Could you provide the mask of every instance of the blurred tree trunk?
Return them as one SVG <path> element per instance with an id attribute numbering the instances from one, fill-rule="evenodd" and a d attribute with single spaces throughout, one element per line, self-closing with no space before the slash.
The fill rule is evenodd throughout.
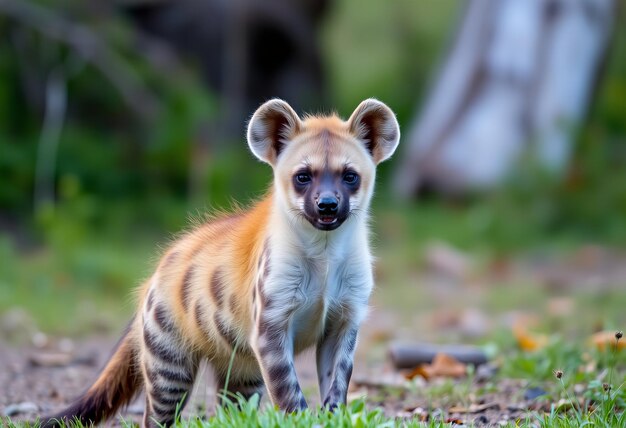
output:
<path id="1" fill-rule="evenodd" d="M 541 167 L 558 174 L 566 168 L 571 153 L 573 132 L 584 116 L 606 53 L 614 16 L 615 0 L 474 0 L 468 3 L 450 52 L 419 115 L 415 119 L 407 139 L 406 155 L 396 177 L 395 190 L 403 196 L 411 196 L 426 188 L 446 193 L 459 194 L 496 187 L 505 180 L 525 152 L 529 151 Z"/>

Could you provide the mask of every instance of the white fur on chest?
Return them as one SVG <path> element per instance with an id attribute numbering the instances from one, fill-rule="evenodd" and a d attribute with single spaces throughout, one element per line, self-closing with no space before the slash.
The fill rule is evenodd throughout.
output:
<path id="1" fill-rule="evenodd" d="M 339 322 L 343 316 L 360 319 L 366 315 L 368 301 L 373 285 L 371 259 L 365 225 L 354 222 L 342 225 L 337 231 L 315 233 L 308 236 L 301 233 L 271 237 L 271 275 L 266 285 L 268 293 L 280 303 L 272 315 L 279 318 L 281 310 L 290 314 L 290 327 L 296 352 L 312 345 L 321 337 L 328 322 Z"/>

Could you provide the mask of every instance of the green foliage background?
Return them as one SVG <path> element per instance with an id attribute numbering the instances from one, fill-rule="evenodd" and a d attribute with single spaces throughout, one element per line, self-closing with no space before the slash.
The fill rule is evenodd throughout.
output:
<path id="1" fill-rule="evenodd" d="M 176 70 L 162 68 L 137 47 L 136 37 L 126 17 L 106 7 L 94 8 L 93 3 L 67 0 L 63 2 L 43 1 L 29 2 L 47 8 L 53 18 L 85 26 L 111 49 L 121 64 L 133 71 L 139 86 L 152 95 L 157 105 L 154 115 L 145 118 L 132 108 L 106 76 L 67 44 L 49 37 L 45 31 L 4 12 L 0 16 L 0 165 L 0 311 L 22 305 L 35 315 L 45 330 L 80 332 L 102 323 L 101 317 L 119 318 L 117 314 L 130 312 L 131 304 L 119 304 L 130 288 L 148 273 L 159 251 L 172 235 L 187 226 L 188 215 L 228 207 L 233 199 L 244 203 L 262 194 L 271 177 L 269 169 L 252 158 L 242 135 L 233 141 L 209 139 L 201 170 L 192 169 L 197 139 L 209 136 L 220 109 L 220 100 L 203 85 L 193 64 L 183 63 Z M 388 178 L 395 162 L 383 165 L 375 210 L 380 219 L 401 217 L 409 226 L 396 256 L 418 249 L 430 238 L 444 239 L 468 251 L 517 252 L 539 246 L 565 247 L 591 241 L 622 247 L 626 242 L 626 34 L 624 7 L 618 10 L 614 38 L 588 119 L 578 138 L 572 167 L 564 179 L 549 178 L 525 164 L 506 189 L 459 203 L 433 199 L 405 204 L 393 200 Z M 334 2 L 320 34 L 327 67 L 333 104 L 319 110 L 335 109 L 346 117 L 363 98 L 374 96 L 388 103 L 396 111 L 405 135 L 452 36 L 461 4 L 452 0 L 434 2 L 403 0 L 392 2 L 345 0 Z M 43 90 L 27 97 L 27 73 L 43 83 L 53 70 L 63 70 L 67 74 L 68 114 L 63 126 L 56 162 L 56 203 L 34 209 L 33 194 L 37 152 L 43 121 Z M 62 310 L 78 311 L 87 322 L 69 325 L 58 313 Z"/>

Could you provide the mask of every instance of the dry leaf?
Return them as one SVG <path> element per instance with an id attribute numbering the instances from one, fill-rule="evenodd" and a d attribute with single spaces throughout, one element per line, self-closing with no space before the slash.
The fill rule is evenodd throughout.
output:
<path id="1" fill-rule="evenodd" d="M 54 353 L 40 353 L 29 356 L 29 361 L 32 366 L 39 367 L 66 367 L 72 363 L 73 357 L 71 354 L 63 353 Z"/>
<path id="2" fill-rule="evenodd" d="M 412 379 L 418 375 L 427 380 L 436 377 L 462 377 L 466 375 L 466 365 L 460 362 L 452 356 L 441 353 L 435 355 L 431 364 L 422 364 L 418 366 L 406 375 L 407 379 Z"/>
<path id="3" fill-rule="evenodd" d="M 527 351 L 534 351 L 542 348 L 546 345 L 548 341 L 548 337 L 546 335 L 538 334 L 533 334 L 527 331 L 526 328 L 519 324 L 513 325 L 513 334 L 517 341 L 518 345 L 522 350 Z"/>
<path id="4" fill-rule="evenodd" d="M 500 404 L 496 402 L 489 402 L 491 403 L 479 404 L 472 404 L 468 407 L 454 406 L 447 410 L 451 413 L 478 413 L 483 412 L 490 409 L 496 409 L 494 408 L 500 409 Z"/>
<path id="5" fill-rule="evenodd" d="M 615 349 L 620 350 L 626 348 L 626 342 L 625 339 L 617 340 L 615 331 L 602 331 L 592 335 L 591 340 L 592 344 L 596 346 L 601 352 L 606 350 L 611 351 Z"/>

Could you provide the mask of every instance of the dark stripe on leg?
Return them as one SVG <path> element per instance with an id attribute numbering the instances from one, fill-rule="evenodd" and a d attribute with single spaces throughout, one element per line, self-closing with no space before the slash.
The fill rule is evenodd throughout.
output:
<path id="1" fill-rule="evenodd" d="M 175 408 L 178 404 L 182 402 L 183 395 L 176 397 L 165 397 L 161 395 L 156 395 L 150 395 L 153 400 L 153 404 L 163 406 L 163 408 L 170 407 L 170 408 L 174 407 Z"/>
<path id="2" fill-rule="evenodd" d="M 187 392 L 186 388 L 179 387 L 168 385 L 162 385 L 155 381 L 151 383 L 154 394 L 181 395 L 181 396 Z"/>
<path id="3" fill-rule="evenodd" d="M 292 383 L 288 380 L 278 380 L 274 382 L 273 387 L 274 394 L 279 403 L 281 408 L 283 407 L 280 403 L 284 402 L 287 395 L 290 395 L 291 392 L 297 388 L 297 384 Z"/>
<path id="4" fill-rule="evenodd" d="M 347 334 L 347 345 L 346 349 L 348 354 L 352 354 L 352 353 L 355 349 L 357 339 L 357 335 L 358 333 L 357 329 L 351 329 Z"/>
<path id="5" fill-rule="evenodd" d="M 160 367 L 155 370 L 155 372 L 157 375 L 166 380 L 172 381 L 189 384 L 193 383 L 193 378 L 188 372 L 184 371 L 176 371 L 169 368 L 164 367 Z"/>
<path id="6" fill-rule="evenodd" d="M 180 354 L 167 346 L 165 346 L 157 341 L 156 337 L 145 328 L 143 330 L 143 337 L 145 345 L 152 355 L 167 363 L 173 364 L 179 362 L 182 358 Z"/>
<path id="7" fill-rule="evenodd" d="M 268 374 L 273 383 L 275 380 L 276 382 L 284 380 L 291 372 L 293 366 L 287 362 L 281 362 L 269 367 Z"/>
<path id="8" fill-rule="evenodd" d="M 172 321 L 170 316 L 162 305 L 157 305 L 154 312 L 154 319 L 157 324 L 162 331 L 166 333 L 171 333 L 175 332 L 176 328 Z"/>

